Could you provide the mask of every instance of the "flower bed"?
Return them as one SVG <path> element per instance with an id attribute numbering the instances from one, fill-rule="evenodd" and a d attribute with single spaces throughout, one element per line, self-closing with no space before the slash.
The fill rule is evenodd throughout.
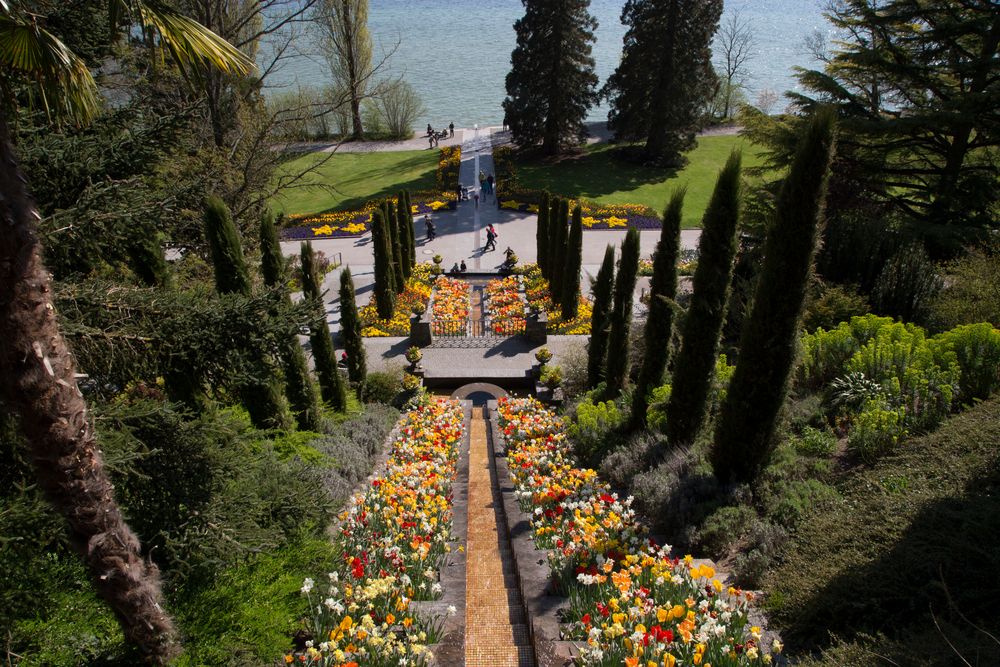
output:
<path id="1" fill-rule="evenodd" d="M 307 240 L 321 238 L 358 237 L 370 230 L 372 212 L 385 200 L 375 200 L 367 202 L 362 209 L 297 216 L 288 216 L 286 224 L 280 231 L 281 240 Z M 445 209 L 453 210 L 457 203 L 457 193 L 444 191 L 440 193 L 414 193 L 411 197 L 411 214 L 422 215 Z M 390 198 L 395 207 L 397 198 Z"/>
<path id="2" fill-rule="evenodd" d="M 328 667 L 353 664 L 381 665 L 425 665 L 432 659 L 427 644 L 438 640 L 436 626 L 410 611 L 410 600 L 433 600 L 439 596 L 438 571 L 447 552 L 452 522 L 452 485 L 456 476 L 457 447 L 463 435 L 463 411 L 456 400 L 423 404 L 401 418 L 398 434 L 391 447 L 384 475 L 350 500 L 350 508 L 342 514 L 338 539 L 344 555 L 329 574 L 322 594 L 313 579 L 306 579 L 300 591 L 309 598 L 311 638 L 305 649 L 285 656 L 285 662 Z"/>
<path id="3" fill-rule="evenodd" d="M 509 276 L 502 279 L 489 280 L 484 291 L 486 299 L 485 307 L 489 318 L 489 326 L 494 333 L 506 335 L 511 335 L 525 332 L 525 305 L 520 296 L 520 284 L 518 276 Z"/>
<path id="4" fill-rule="evenodd" d="M 371 337 L 408 336 L 410 332 L 410 317 L 415 307 L 426 307 L 430 298 L 431 290 L 430 282 L 431 266 L 425 263 L 416 265 L 401 294 L 397 294 L 395 308 L 392 318 L 386 319 L 379 319 L 374 294 L 370 299 L 368 304 L 359 309 L 362 336 Z"/>
<path id="5" fill-rule="evenodd" d="M 548 559 L 553 575 L 570 601 L 563 628 L 565 637 L 586 642 L 577 662 L 582 665 L 688 665 L 741 666 L 770 664 L 772 658 L 761 649 L 761 628 L 749 627 L 748 613 L 753 594 L 722 585 L 709 565 L 696 564 L 691 557 L 671 558 L 669 547 L 656 547 L 637 522 L 629 498 L 622 500 L 600 481 L 594 470 L 576 468 L 566 439 L 565 420 L 554 416 L 536 400 L 502 398 L 498 401 L 499 421 L 517 499 L 523 511 L 529 514 L 536 547 L 549 550 Z"/>
<path id="6" fill-rule="evenodd" d="M 434 294 L 433 307 L 432 330 L 434 334 L 456 333 L 456 327 L 461 327 L 461 332 L 465 332 L 465 325 L 469 317 L 471 287 L 469 283 L 464 280 L 441 276 L 434 283 L 433 290 Z"/>
<path id="7" fill-rule="evenodd" d="M 570 209 L 580 202 L 583 216 L 582 221 L 584 230 L 601 230 L 634 228 L 642 230 L 653 229 L 660 229 L 662 225 L 660 218 L 649 207 L 633 204 L 623 204 L 607 205 L 591 203 L 584 200 L 570 200 Z M 538 213 L 539 192 L 512 192 L 510 197 L 501 199 L 501 208 L 533 213 Z"/>
<path id="8" fill-rule="evenodd" d="M 554 334 L 577 335 L 589 335 L 591 330 L 591 323 L 593 311 L 593 302 L 581 293 L 577 316 L 568 322 L 563 320 L 560 306 L 554 303 L 550 295 L 548 281 L 542 276 L 539 268 L 534 263 L 525 266 L 524 278 L 525 282 L 525 291 L 529 306 L 546 311 L 548 319 L 547 332 Z"/>

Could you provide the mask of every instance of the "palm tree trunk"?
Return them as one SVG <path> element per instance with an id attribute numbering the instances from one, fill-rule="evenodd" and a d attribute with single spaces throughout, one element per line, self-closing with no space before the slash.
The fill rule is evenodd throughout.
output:
<path id="1" fill-rule="evenodd" d="M 165 664 L 179 652 L 176 629 L 161 605 L 162 597 L 157 566 L 141 557 L 139 540 L 125 522 L 116 502 L 84 400 L 75 380 L 73 358 L 59 329 L 52 300 L 51 278 L 43 265 L 35 221 L 39 218 L 14 154 L 5 120 L 0 116 L 0 339 L 0 397 L 18 414 L 42 490 L 69 524 L 71 542 L 89 567 L 97 593 L 111 605 L 128 641 L 139 647 L 149 664 Z"/>

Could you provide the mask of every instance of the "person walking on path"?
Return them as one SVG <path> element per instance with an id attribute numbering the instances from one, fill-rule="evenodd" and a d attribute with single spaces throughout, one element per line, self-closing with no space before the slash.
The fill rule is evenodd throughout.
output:
<path id="1" fill-rule="evenodd" d="M 454 123 L 450 122 L 448 127 L 450 135 L 449 134 L 450 138 L 454 138 Z"/>
<path id="2" fill-rule="evenodd" d="M 474 194 L 475 208 L 479 209 L 478 208 L 480 196 L 480 192 L 478 189 Z"/>
<path id="3" fill-rule="evenodd" d="M 494 176 L 491 172 L 487 178 L 488 190 L 490 194 L 495 194 L 494 188 L 494 184 L 495 180 Z"/>
<path id="4" fill-rule="evenodd" d="M 429 145 L 429 149 L 433 149 L 434 145 L 434 139 L 433 135 L 432 135 L 428 137 Z"/>
<path id="5" fill-rule="evenodd" d="M 486 175 L 484 171 L 480 169 L 479 173 L 478 178 L 480 185 L 480 190 L 485 193 L 485 189 Z"/>
<path id="6" fill-rule="evenodd" d="M 486 232 L 487 240 L 484 249 L 484 253 L 492 250 L 495 251 L 496 249 L 496 240 L 498 236 L 495 229 L 491 223 L 487 228 L 487 234 Z"/>
<path id="7" fill-rule="evenodd" d="M 425 214 L 424 222 L 426 227 L 427 235 L 427 242 L 432 241 L 436 238 L 435 227 L 429 215 L 430 214 Z"/>

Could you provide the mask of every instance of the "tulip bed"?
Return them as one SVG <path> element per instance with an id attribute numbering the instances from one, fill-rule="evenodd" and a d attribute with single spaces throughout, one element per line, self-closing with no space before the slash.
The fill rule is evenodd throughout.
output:
<path id="1" fill-rule="evenodd" d="M 287 663 L 328 667 L 357 664 L 384 666 L 429 664 L 431 657 L 427 644 L 437 641 L 438 628 L 410 611 L 410 600 L 430 600 L 439 597 L 438 571 L 449 548 L 448 544 L 452 523 L 452 485 L 456 476 L 457 450 L 464 431 L 463 409 L 457 401 L 427 402 L 402 417 L 396 439 L 392 444 L 384 475 L 350 500 L 350 508 L 342 514 L 338 541 L 343 555 L 328 576 L 322 592 L 313 579 L 306 579 L 300 591 L 308 598 L 312 614 L 309 640 L 304 649 L 284 656 Z"/>
<path id="2" fill-rule="evenodd" d="M 509 335 L 525 332 L 525 305 L 520 296 L 519 288 L 520 284 L 518 276 L 508 276 L 508 277 L 489 281 L 485 288 L 486 306 L 492 331 L 498 334 Z"/>
<path id="3" fill-rule="evenodd" d="M 426 307 L 430 299 L 431 291 L 431 266 L 425 263 L 416 265 L 401 294 L 397 294 L 395 307 L 392 317 L 387 319 L 379 318 L 374 295 L 370 299 L 368 304 L 359 309 L 359 316 L 361 323 L 361 336 L 369 337 L 408 336 L 410 332 L 410 317 L 415 307 Z"/>
<path id="4" fill-rule="evenodd" d="M 516 496 L 523 510 L 530 515 L 536 547 L 549 550 L 549 562 L 554 578 L 570 601 L 562 632 L 566 638 L 587 642 L 578 659 L 580 665 L 619 665 L 650 667 L 685 665 L 739 667 L 770 664 L 773 656 L 761 648 L 761 628 L 749 626 L 748 613 L 753 594 L 722 585 L 711 566 L 696 564 L 691 557 L 671 558 L 669 548 L 648 540 L 631 507 L 631 498 L 621 499 L 599 480 L 596 471 L 576 467 L 567 441 L 565 420 L 552 414 L 534 399 L 499 399 L 499 426 L 503 435 Z M 777 641 L 770 650 L 781 651 Z"/>
<path id="5" fill-rule="evenodd" d="M 561 306 L 555 303 L 551 297 L 548 281 L 542 276 L 541 271 L 536 264 L 526 265 L 524 275 L 526 296 L 529 304 L 545 311 L 548 317 L 547 332 L 554 334 L 577 335 L 589 335 L 591 331 L 591 323 L 593 311 L 593 302 L 582 294 L 580 298 L 577 316 L 566 322 L 562 317 Z"/>
<path id="6" fill-rule="evenodd" d="M 434 295 L 433 306 L 432 332 L 436 334 L 456 333 L 459 328 L 464 333 L 470 310 L 471 285 L 464 280 L 441 276 L 434 282 L 433 291 Z"/>
<path id="7" fill-rule="evenodd" d="M 368 202 L 360 209 L 304 215 L 291 215 L 286 218 L 287 222 L 280 231 L 281 239 L 286 241 L 349 237 L 358 237 L 369 231 L 372 219 L 372 212 L 381 205 L 383 200 L 373 200 Z M 425 194 L 415 193 L 412 197 L 411 214 L 415 216 L 434 213 L 443 209 L 455 210 L 457 203 L 457 196 L 454 191 Z M 397 199 L 393 197 L 389 199 L 395 208 Z"/>
<path id="8" fill-rule="evenodd" d="M 653 230 L 662 228 L 662 222 L 651 209 L 643 205 L 631 204 L 598 205 L 589 202 L 569 199 L 570 210 L 579 202 L 581 206 L 583 230 L 608 230 L 634 228 L 641 230 Z M 539 208 L 536 202 L 539 196 L 536 192 L 515 193 L 510 199 L 501 198 L 500 208 L 528 213 L 537 213 Z"/>

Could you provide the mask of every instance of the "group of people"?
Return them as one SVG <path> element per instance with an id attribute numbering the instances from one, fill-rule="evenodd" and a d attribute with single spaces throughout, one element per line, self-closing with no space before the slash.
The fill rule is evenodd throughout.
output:
<path id="1" fill-rule="evenodd" d="M 460 264 L 456 262 L 453 266 L 450 271 L 450 275 L 458 275 L 463 274 L 467 272 L 467 266 L 465 260 L 463 259 Z"/>
<path id="2" fill-rule="evenodd" d="M 432 128 L 431 124 L 428 123 L 426 130 L 426 135 L 428 138 L 430 148 L 438 147 L 439 139 L 447 137 L 452 139 L 454 136 L 454 122 L 449 123 L 447 131 L 443 131 L 439 134 Z"/>

